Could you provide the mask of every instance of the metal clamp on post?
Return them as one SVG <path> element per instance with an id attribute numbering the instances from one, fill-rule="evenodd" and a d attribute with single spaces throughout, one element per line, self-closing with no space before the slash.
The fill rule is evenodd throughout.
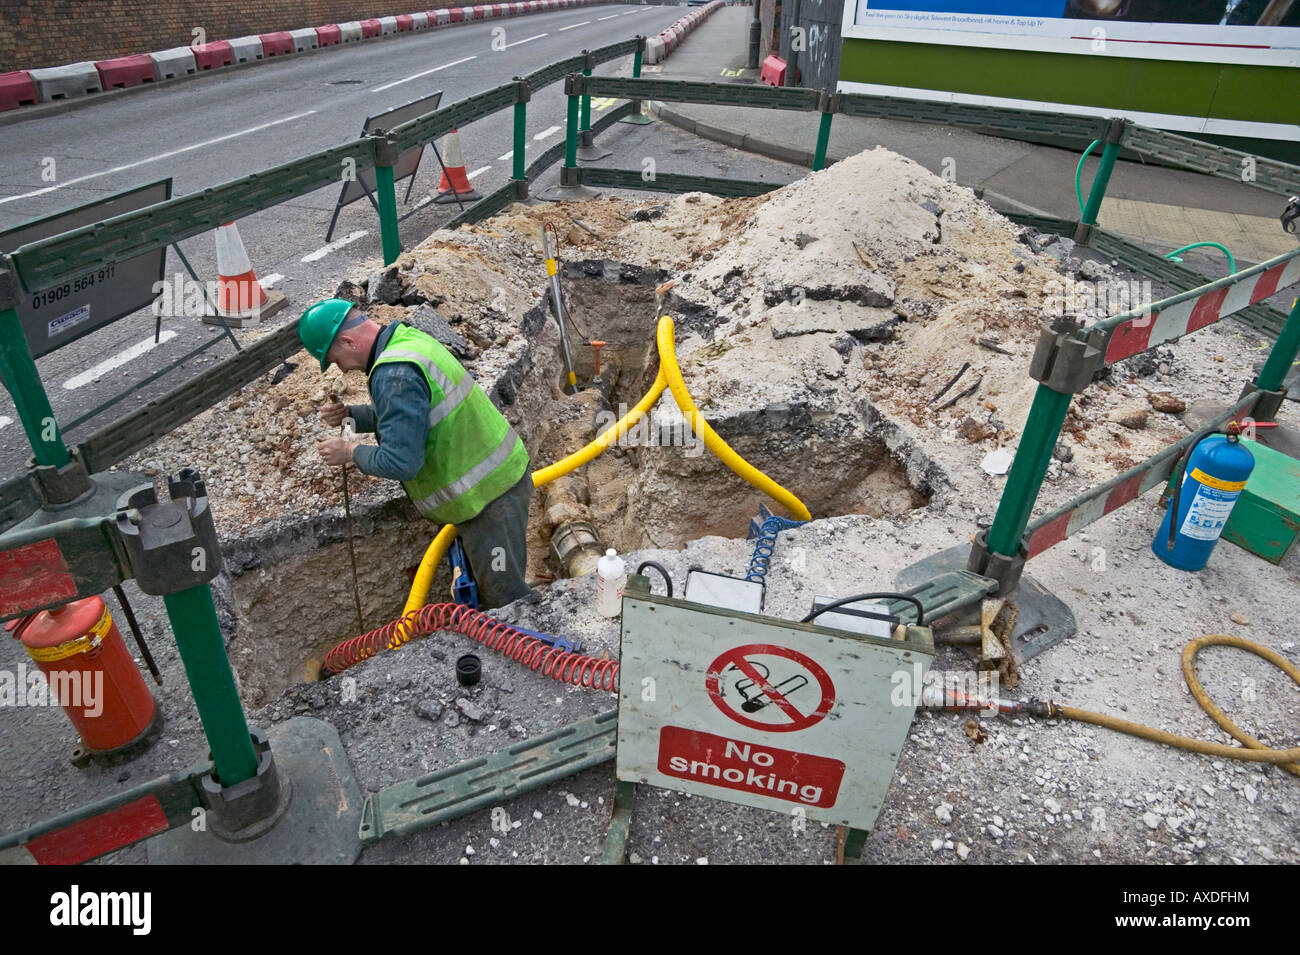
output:
<path id="1" fill-rule="evenodd" d="M 1055 391 L 1066 394 L 1077 394 L 1088 386 L 1096 373 L 1104 366 L 1104 332 L 1098 328 L 1090 332 L 1082 340 L 1075 334 L 1083 329 L 1076 320 L 1067 316 L 1056 319 L 1042 328 L 1029 369 L 1029 376 Z"/>
<path id="2" fill-rule="evenodd" d="M 527 80 L 519 76 L 512 77 L 516 87 L 516 103 L 526 103 L 531 101 L 531 97 L 532 89 Z"/>
<path id="3" fill-rule="evenodd" d="M 391 168 L 397 165 L 400 153 L 395 136 L 383 129 L 374 129 L 368 136 L 374 140 L 375 158 L 375 166 L 381 168 Z"/>
<path id="4" fill-rule="evenodd" d="M 822 113 L 834 113 L 840 111 L 841 93 L 837 91 L 821 90 L 819 94 L 818 107 L 818 111 Z"/>
<path id="5" fill-rule="evenodd" d="M 209 583 L 221 572 L 222 557 L 204 483 L 196 469 L 185 468 L 167 482 L 171 501 L 159 503 L 155 486 L 147 485 L 128 492 L 118 502 L 117 526 L 134 575 L 142 592 L 152 595 L 170 595 Z"/>
<path id="6" fill-rule="evenodd" d="M 1023 543 L 1014 557 L 1010 557 L 993 552 L 988 549 L 988 530 L 982 530 L 977 535 L 972 545 L 966 568 L 969 572 L 997 581 L 999 585 L 995 595 L 1010 599 L 1014 597 L 1018 588 L 1025 565 L 1029 555 Z"/>
<path id="7" fill-rule="evenodd" d="M 27 465 L 29 475 L 33 478 L 44 508 L 54 510 L 76 503 L 93 493 L 95 489 L 88 470 L 80 458 L 79 451 L 75 448 L 69 450 L 69 462 L 63 466 L 37 465 L 34 458 L 29 459 Z"/>
<path id="8" fill-rule="evenodd" d="M 209 813 L 208 828 L 219 838 L 227 842 L 246 842 L 266 833 L 278 823 L 288 808 L 292 791 L 291 779 L 277 771 L 267 734 L 253 727 L 250 732 L 257 759 L 257 771 L 253 777 L 231 786 L 223 786 L 211 773 L 201 777 L 201 785 Z"/>
<path id="9" fill-rule="evenodd" d="M 1284 387 L 1274 391 L 1262 389 L 1252 382 L 1247 382 L 1238 398 L 1243 398 L 1253 393 L 1257 395 L 1255 403 L 1251 410 L 1251 417 L 1258 421 L 1274 422 L 1288 393 L 1288 389 Z"/>
<path id="10" fill-rule="evenodd" d="M 573 73 L 565 74 L 564 81 L 563 92 L 566 97 L 581 95 L 585 87 L 584 78 L 581 74 Z"/>

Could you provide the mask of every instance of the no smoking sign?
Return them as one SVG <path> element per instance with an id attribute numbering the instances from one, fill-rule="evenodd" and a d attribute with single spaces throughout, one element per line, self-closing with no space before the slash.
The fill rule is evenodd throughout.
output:
<path id="1" fill-rule="evenodd" d="M 863 829 L 874 825 L 915 710 L 892 703 L 895 673 L 928 669 L 933 651 L 928 642 L 884 640 L 831 630 L 811 630 L 773 618 L 726 611 L 667 598 L 628 594 L 623 605 L 617 777 Z"/>

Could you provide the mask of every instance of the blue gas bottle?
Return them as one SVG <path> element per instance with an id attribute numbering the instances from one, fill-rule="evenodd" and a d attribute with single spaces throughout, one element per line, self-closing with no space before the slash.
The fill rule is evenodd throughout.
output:
<path id="1" fill-rule="evenodd" d="M 1240 442 L 1235 434 L 1210 436 L 1196 445 L 1187 464 L 1178 501 L 1178 526 L 1173 549 L 1167 548 L 1174 501 L 1170 500 L 1163 520 L 1152 544 L 1153 553 L 1168 565 L 1188 571 L 1198 571 L 1205 566 L 1254 467 L 1254 456 Z"/>

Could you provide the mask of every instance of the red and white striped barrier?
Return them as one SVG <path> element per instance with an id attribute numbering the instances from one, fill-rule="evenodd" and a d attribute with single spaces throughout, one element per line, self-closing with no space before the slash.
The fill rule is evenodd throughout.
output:
<path id="1" fill-rule="evenodd" d="M 1166 483 L 1183 452 L 1194 436 L 1190 435 L 1126 472 L 1090 491 L 1030 524 L 1026 532 L 1026 548 L 1029 559 L 1076 534 L 1091 524 L 1136 499 L 1152 488 Z M 1221 419 L 1224 424 L 1229 420 L 1243 421 L 1254 402 L 1248 397 L 1237 403 L 1237 409 Z"/>
<path id="2" fill-rule="evenodd" d="M 655 37 L 648 38 L 645 56 L 645 63 L 653 64 L 661 62 L 679 46 L 686 36 L 715 11 L 726 5 L 722 0 L 714 1 L 679 19 Z"/>
<path id="3" fill-rule="evenodd" d="M 1137 314 L 1116 326 L 1111 332 L 1105 347 L 1105 364 L 1112 364 L 1215 323 L 1300 281 L 1300 248 L 1251 268 L 1233 277 L 1212 284 L 1210 289 L 1197 296 L 1178 300 L 1162 309 L 1159 302 L 1147 313 Z"/>
<path id="4" fill-rule="evenodd" d="M 350 21 L 291 31 L 278 31 L 212 42 L 196 48 L 183 47 L 146 54 L 33 70 L 20 70 L 0 74 L 0 111 L 66 98 L 100 92 L 100 75 L 109 74 L 102 88 L 139 85 L 145 81 L 142 65 L 147 57 L 152 65 L 152 82 L 161 81 L 216 68 L 305 52 L 313 49 L 461 23 L 588 5 L 599 0 L 513 0 L 506 2 L 448 8 Z M 673 24 L 678 28 L 673 45 L 722 1 L 718 0 Z M 648 41 L 654 47 L 659 37 Z"/>

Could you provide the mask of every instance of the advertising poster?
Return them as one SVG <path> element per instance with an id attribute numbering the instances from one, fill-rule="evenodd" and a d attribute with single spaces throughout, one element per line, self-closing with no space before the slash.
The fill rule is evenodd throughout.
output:
<path id="1" fill-rule="evenodd" d="M 856 15 L 845 36 L 912 42 L 941 43 L 1071 53 L 1098 53 L 1116 56 L 1282 66 L 1300 65 L 1300 0 L 856 0 Z"/>

